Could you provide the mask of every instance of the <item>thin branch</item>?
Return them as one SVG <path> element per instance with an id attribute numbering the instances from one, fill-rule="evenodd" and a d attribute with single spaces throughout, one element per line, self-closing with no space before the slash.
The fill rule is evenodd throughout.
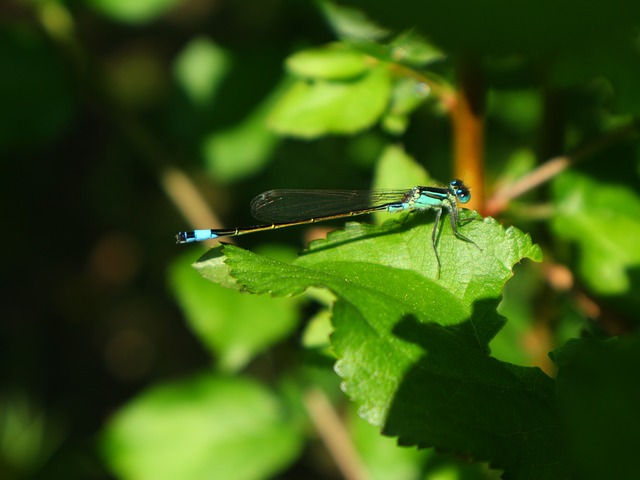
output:
<path id="1" fill-rule="evenodd" d="M 558 156 L 550 159 L 520 179 L 497 190 L 487 202 L 485 211 L 486 215 L 494 216 L 506 209 L 510 201 L 550 180 L 566 169 L 606 148 L 611 145 L 633 134 L 638 132 L 639 126 L 638 122 L 632 122 L 594 140 L 576 151 L 571 155 Z"/>
<path id="2" fill-rule="evenodd" d="M 173 167 L 169 167 L 164 169 L 160 176 L 160 181 L 164 191 L 167 196 L 173 203 L 186 219 L 189 224 L 194 228 L 205 225 L 213 228 L 221 224 L 219 220 L 192 181 L 183 171 Z M 217 240 L 209 240 L 204 242 L 210 246 L 218 243 Z M 232 239 L 227 239 L 224 241 L 232 243 Z"/>
<path id="3" fill-rule="evenodd" d="M 473 59 L 466 58 L 460 63 L 458 88 L 456 90 L 445 81 L 432 73 L 420 72 L 399 63 L 391 64 L 391 71 L 396 74 L 407 78 L 411 78 L 427 87 L 431 95 L 437 97 L 444 109 L 450 117 L 452 123 L 454 146 L 454 174 L 475 187 L 470 208 L 478 209 L 482 207 L 484 198 L 484 100 L 486 94 L 480 69 Z"/>
<path id="4" fill-rule="evenodd" d="M 323 442 L 345 479 L 350 480 L 367 480 L 366 470 L 343 423 L 335 411 L 324 393 L 319 388 L 311 388 L 305 393 L 304 402 L 311 419 Z"/>
<path id="5" fill-rule="evenodd" d="M 177 167 L 172 166 L 172 160 L 155 137 L 134 117 L 112 108 L 110 112 L 115 123 L 127 136 L 132 144 L 138 151 L 141 156 L 154 171 L 165 194 L 191 226 L 195 228 L 216 228 L 221 225 L 220 221 L 208 204 L 190 177 Z M 205 243 L 209 246 L 218 245 L 218 240 L 210 240 Z M 232 238 L 224 241 L 232 243 Z"/>
<path id="6" fill-rule="evenodd" d="M 473 194 L 471 200 L 467 207 L 473 209 L 482 210 L 484 206 L 484 185 L 485 181 L 484 148 L 485 139 L 484 134 L 485 96 L 486 95 L 482 70 L 473 58 L 462 58 L 458 65 L 457 95 L 456 100 L 450 112 L 453 134 L 454 172 L 455 177 L 462 178 L 473 187 Z"/>

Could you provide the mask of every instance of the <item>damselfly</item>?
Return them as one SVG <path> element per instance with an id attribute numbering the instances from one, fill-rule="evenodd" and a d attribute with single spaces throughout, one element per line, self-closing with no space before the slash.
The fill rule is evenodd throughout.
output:
<path id="1" fill-rule="evenodd" d="M 460 179 L 451 180 L 447 187 L 416 186 L 409 190 L 317 190 L 287 189 L 271 190 L 263 193 L 254 198 L 251 203 L 251 211 L 254 218 L 268 223 L 262 225 L 227 229 L 209 229 L 180 232 L 176 235 L 177 243 L 188 243 L 230 236 L 234 236 L 280 228 L 384 211 L 390 212 L 435 210 L 435 222 L 431 237 L 437 263 L 440 268 L 440 259 L 436 245 L 438 226 L 443 210 L 448 210 L 453 232 L 458 238 L 477 246 L 474 241 L 461 234 L 458 230 L 458 203 L 465 204 L 471 199 L 470 191 Z"/>

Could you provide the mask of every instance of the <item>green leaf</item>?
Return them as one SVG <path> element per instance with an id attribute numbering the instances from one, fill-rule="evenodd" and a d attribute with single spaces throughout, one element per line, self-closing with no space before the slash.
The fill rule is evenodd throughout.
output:
<path id="1" fill-rule="evenodd" d="M 448 222 L 444 222 L 438 246 L 442 261 L 442 273 L 436 281 L 436 261 L 430 242 L 432 224 L 421 224 L 418 214 L 403 223 L 389 222 L 381 227 L 353 224 L 331 234 L 326 240 L 313 242 L 306 253 L 292 264 L 278 262 L 232 246 L 222 248 L 231 274 L 247 291 L 277 295 L 296 295 L 311 286 L 326 286 L 339 297 L 334 307 L 332 345 L 339 359 L 335 368 L 342 378 L 345 391 L 360 404 L 360 415 L 371 423 L 382 427 L 385 434 L 398 436 L 401 444 L 439 447 L 488 461 L 513 473 L 515 477 L 556 478 L 548 475 L 558 472 L 553 404 L 553 381 L 536 368 L 522 368 L 500 362 L 488 355 L 488 343 L 505 322 L 496 312 L 502 287 L 511 274 L 513 265 L 526 257 L 539 261 L 541 252 L 528 237 L 514 228 L 505 229 L 491 219 L 481 220 L 462 211 L 463 220 L 460 229 L 482 249 L 454 237 Z M 206 255 L 200 262 L 208 263 Z"/>
<path id="2" fill-rule="evenodd" d="M 367 471 L 367 478 L 374 480 L 386 480 L 441 479 L 488 480 L 501 478 L 498 471 L 491 472 L 485 464 L 478 463 L 472 464 L 465 459 L 454 455 L 442 454 L 431 449 L 421 449 L 399 446 L 395 439 L 380 435 L 378 429 L 364 421 L 355 414 L 355 409 L 351 408 L 348 413 L 348 427 L 360 457 Z"/>
<path id="3" fill-rule="evenodd" d="M 374 189 L 395 189 L 410 188 L 417 185 L 429 185 L 433 182 L 423 166 L 417 162 L 414 158 L 407 154 L 402 147 L 395 145 L 390 145 L 385 148 L 380 157 L 376 166 L 374 185 Z"/>
<path id="4" fill-rule="evenodd" d="M 333 329 L 330 317 L 330 310 L 321 310 L 309 320 L 302 335 L 301 342 L 307 349 L 326 349 L 329 345 L 330 334 L 332 333 Z"/>
<path id="5" fill-rule="evenodd" d="M 445 59 L 445 54 L 440 50 L 428 42 L 413 29 L 404 32 L 400 34 L 390 42 L 389 46 L 393 52 L 392 57 L 398 62 L 405 63 L 413 66 L 422 67 L 428 64 Z"/>
<path id="6" fill-rule="evenodd" d="M 297 313 L 294 302 L 289 299 L 270 299 L 264 296 L 247 295 L 206 281 L 192 268 L 193 254 L 188 252 L 173 263 L 169 275 L 172 288 L 191 328 L 200 340 L 213 352 L 218 355 L 220 369 L 227 371 L 235 371 L 245 366 L 254 356 L 291 333 L 297 324 Z"/>
<path id="7" fill-rule="evenodd" d="M 540 327 L 536 324 L 534 314 L 537 310 L 536 303 L 540 301 L 539 292 L 544 286 L 544 280 L 541 276 L 540 270 L 528 265 L 519 265 L 513 279 L 508 282 L 503 290 L 503 298 L 498 308 L 498 312 L 510 320 L 493 340 L 491 344 L 493 355 L 501 360 L 520 365 L 540 365 L 540 359 L 535 356 L 543 353 L 527 347 L 526 339 L 537 338 L 535 329 Z"/>
<path id="8" fill-rule="evenodd" d="M 321 0 L 318 3 L 328 22 L 338 36 L 343 39 L 366 40 L 372 40 L 381 39 L 388 34 L 388 31 L 375 24 L 360 11 L 332 3 L 334 2 Z"/>
<path id="9" fill-rule="evenodd" d="M 114 472 L 121 478 L 164 480 L 193 480 L 219 478 L 230 480 L 246 480 L 266 478 L 284 468 L 299 455 L 302 441 L 299 425 L 293 422 L 278 399 L 260 385 L 246 379 L 219 378 L 208 375 L 201 376 L 152 388 L 136 398 L 114 416 L 107 427 L 102 445 L 103 453 Z"/>
<path id="10" fill-rule="evenodd" d="M 351 134 L 370 127 L 379 119 L 386 107 L 389 99 L 391 82 L 389 73 L 384 66 L 376 66 L 360 77 L 351 81 L 327 81 L 319 80 L 314 82 L 300 81 L 294 82 L 274 107 L 269 117 L 269 124 L 277 133 L 306 138 L 313 138 L 329 134 Z"/>
<path id="11" fill-rule="evenodd" d="M 382 436 L 378 429 L 367 423 L 357 416 L 353 408 L 349 410 L 348 426 L 356 447 L 369 475 L 366 477 L 372 480 L 410 480 L 421 478 L 422 467 L 427 459 L 434 453 L 425 449 L 405 448 L 399 447 L 394 439 Z"/>
<path id="12" fill-rule="evenodd" d="M 488 98 L 489 103 L 488 107 L 491 117 L 502 125 L 508 125 L 510 129 L 521 135 L 530 135 L 538 130 L 541 123 L 544 122 L 543 117 L 543 109 L 544 111 L 543 99 L 538 90 L 529 90 L 519 89 L 515 91 L 507 90 L 492 91 Z"/>
<path id="13" fill-rule="evenodd" d="M 115 20 L 133 24 L 150 22 L 167 11 L 180 3 L 180 0 L 139 0 L 135 1 L 125 0 L 89 0 L 89 4 L 99 11 Z"/>
<path id="14" fill-rule="evenodd" d="M 342 80 L 351 79 L 362 75 L 367 71 L 369 66 L 367 58 L 364 54 L 354 50 L 346 48 L 342 45 L 338 44 L 333 44 L 323 48 L 317 48 L 304 50 L 294 54 L 287 59 L 286 64 L 290 72 L 296 75 L 313 79 L 336 80 Z"/>
<path id="15" fill-rule="evenodd" d="M 55 455 L 68 438 L 68 430 L 65 425 L 61 424 L 57 414 L 52 415 L 37 404 L 34 398 L 7 388 L 0 396 L 0 449 L 2 460 L 1 470 L 4 478 L 24 478 L 42 475 L 43 467 L 51 457 Z"/>
<path id="16" fill-rule="evenodd" d="M 409 189 L 416 185 L 429 185 L 433 183 L 423 166 L 416 162 L 414 158 L 407 154 L 402 147 L 395 145 L 390 145 L 385 148 L 380 156 L 376 166 L 375 176 L 373 184 L 374 189 Z M 379 224 L 382 219 L 388 219 L 389 215 L 383 212 L 373 214 Z"/>
<path id="17" fill-rule="evenodd" d="M 567 452 L 573 468 L 574 477 L 587 480 L 606 478 L 633 478 L 637 473 L 637 436 L 640 429 L 640 415 L 637 408 L 640 403 L 640 387 L 638 381 L 638 372 L 640 368 L 640 339 L 637 334 L 630 337 L 601 342 L 591 339 L 573 341 L 554 354 L 559 367 L 557 382 L 558 399 L 564 423 Z"/>
<path id="18" fill-rule="evenodd" d="M 218 182 L 229 183 L 255 173 L 263 167 L 269 160 L 272 152 L 279 143 L 279 139 L 266 125 L 268 115 L 277 99 L 283 91 L 283 86 L 275 87 L 274 92 L 259 105 L 245 118 L 237 124 L 227 128 L 214 130 L 204 137 L 201 147 L 209 171 Z"/>
<path id="19" fill-rule="evenodd" d="M 385 116 L 383 125 L 388 132 L 395 135 L 400 135 L 405 131 L 409 121 L 409 114 L 422 105 L 427 97 L 428 91 L 424 89 L 421 83 L 413 79 L 405 78 L 394 81 L 391 98 L 391 104 L 389 109 Z"/>
<path id="20" fill-rule="evenodd" d="M 576 243 L 580 251 L 580 262 L 579 269 L 581 276 L 591 289 L 598 293 L 608 295 L 622 294 L 631 290 L 632 282 L 629 273 L 640 265 L 640 249 L 637 242 L 640 237 L 640 199 L 634 191 L 622 185 L 608 185 L 582 174 L 575 172 L 569 172 L 557 177 L 553 184 L 553 193 L 556 204 L 556 213 L 552 225 L 555 232 L 562 238 Z"/>
<path id="21" fill-rule="evenodd" d="M 508 156 L 500 174 L 500 176 L 496 181 L 496 189 L 514 182 L 533 170 L 536 166 L 537 160 L 535 153 L 531 150 L 527 148 L 513 150 Z"/>
<path id="22" fill-rule="evenodd" d="M 202 36 L 191 40 L 180 53 L 176 59 L 174 67 L 174 73 L 178 81 L 193 104 L 199 106 L 204 106 L 211 103 L 228 71 L 230 65 L 229 56 L 225 50 L 220 47 L 207 37 Z"/>

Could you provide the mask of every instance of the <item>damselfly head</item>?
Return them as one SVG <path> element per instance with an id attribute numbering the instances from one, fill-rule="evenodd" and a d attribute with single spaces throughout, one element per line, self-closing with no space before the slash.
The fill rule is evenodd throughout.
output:
<path id="1" fill-rule="evenodd" d="M 449 187 L 450 192 L 456 197 L 459 202 L 464 204 L 469 202 L 471 197 L 470 191 L 468 187 L 464 185 L 463 180 L 455 179 L 450 182 Z"/>

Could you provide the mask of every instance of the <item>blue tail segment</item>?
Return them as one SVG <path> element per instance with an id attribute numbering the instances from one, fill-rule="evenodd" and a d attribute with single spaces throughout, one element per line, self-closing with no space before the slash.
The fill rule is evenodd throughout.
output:
<path id="1" fill-rule="evenodd" d="M 202 241 L 216 238 L 219 236 L 215 234 L 209 228 L 204 230 L 197 230 L 186 232 L 179 232 L 176 236 L 176 243 L 180 244 L 185 243 L 189 243 Z"/>

